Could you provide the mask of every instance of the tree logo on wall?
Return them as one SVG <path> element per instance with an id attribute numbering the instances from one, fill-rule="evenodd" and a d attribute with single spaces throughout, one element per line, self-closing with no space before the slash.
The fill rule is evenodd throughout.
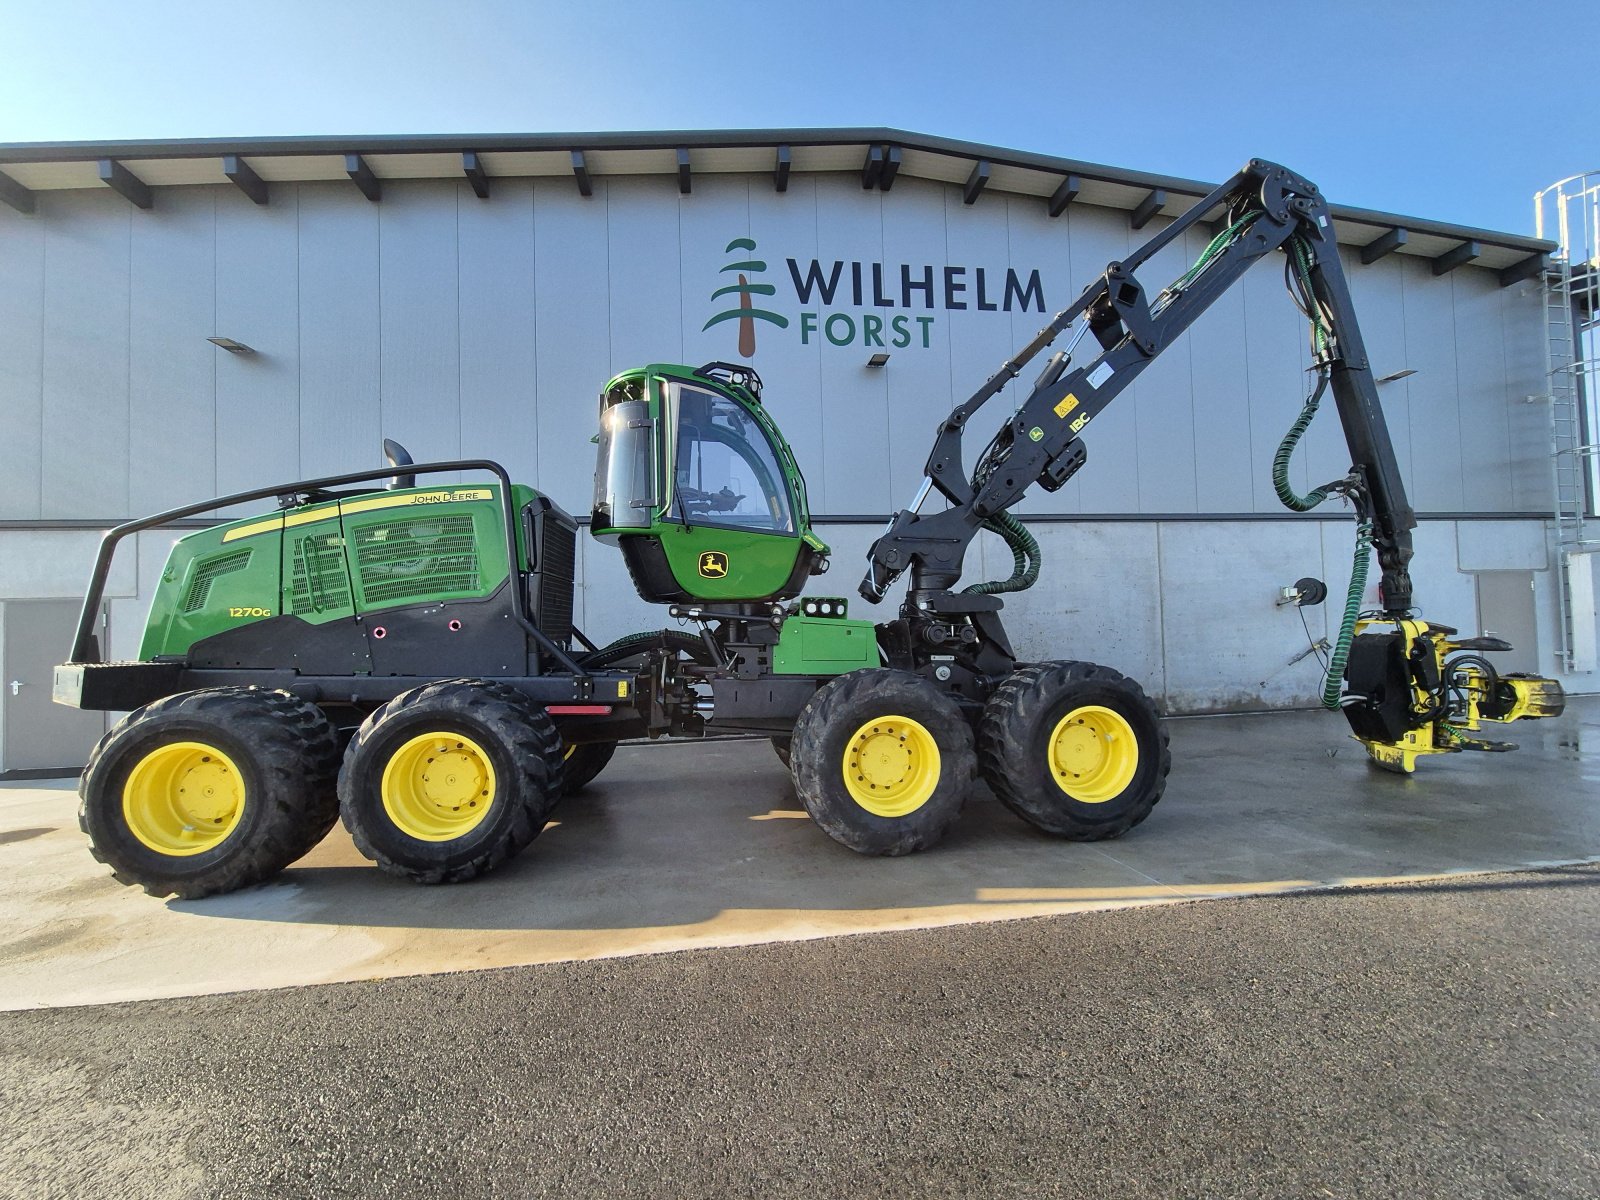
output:
<path id="1" fill-rule="evenodd" d="M 769 283 L 749 282 L 750 276 L 765 273 L 768 263 L 752 256 L 735 258 L 720 269 L 719 274 L 736 273 L 737 282 L 718 287 L 710 296 L 713 303 L 724 297 L 738 296 L 737 305 L 716 313 L 702 326 L 703 331 L 725 321 L 738 320 L 738 352 L 744 359 L 753 357 L 756 349 L 755 320 L 765 320 L 781 328 L 788 328 L 788 319 L 780 314 L 753 306 L 751 296 L 774 296 L 777 289 Z M 728 254 L 753 255 L 757 245 L 753 239 L 741 237 L 730 241 L 724 250 Z"/>

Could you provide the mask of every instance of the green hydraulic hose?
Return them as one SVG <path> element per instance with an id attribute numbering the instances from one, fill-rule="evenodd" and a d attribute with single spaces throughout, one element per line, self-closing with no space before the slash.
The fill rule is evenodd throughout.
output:
<path id="1" fill-rule="evenodd" d="M 1304 497 L 1298 495 L 1291 486 L 1288 475 L 1289 462 L 1298 443 L 1315 416 L 1328 383 L 1326 372 L 1320 374 L 1315 390 L 1307 399 L 1299 415 L 1278 446 L 1272 462 L 1272 482 L 1278 498 L 1285 507 L 1298 512 L 1309 511 L 1324 502 L 1331 493 L 1331 487 L 1327 485 L 1314 489 Z"/>
<path id="2" fill-rule="evenodd" d="M 1340 695 L 1343 678 L 1356 626 L 1361 611 L 1370 562 L 1372 522 L 1363 519 L 1357 522 L 1356 547 L 1343 617 L 1338 636 L 1330 658 L 1322 696 L 1322 703 L 1325 708 L 1336 710 L 1340 708 Z"/>
<path id="3" fill-rule="evenodd" d="M 1370 564 L 1372 522 L 1362 517 L 1357 522 L 1357 538 L 1345 608 L 1340 627 L 1329 661 L 1321 701 L 1327 709 L 1338 709 L 1343 678 L 1361 609 Z M 1293 511 L 1306 512 L 1323 503 L 1337 488 L 1327 483 L 1300 497 L 1289 483 L 1288 467 L 1294 450 L 1315 416 L 1329 379 L 1326 368 L 1319 372 L 1317 385 L 1278 447 L 1272 462 L 1272 483 L 1280 502 Z M 1313 355 L 1320 363 L 1331 339 L 1311 286 L 1311 251 L 1300 237 L 1293 237 L 1287 248 L 1293 268 L 1301 280 L 1308 307 L 1307 316 L 1311 322 Z"/>
<path id="4" fill-rule="evenodd" d="M 998 534 L 1012 551 L 1014 560 L 1012 576 L 1004 580 L 974 584 L 964 589 L 965 594 L 996 594 L 1026 590 L 1037 581 L 1042 563 L 1042 555 L 1037 541 L 1020 521 L 1007 512 L 1002 511 L 984 522 L 982 528 Z"/>

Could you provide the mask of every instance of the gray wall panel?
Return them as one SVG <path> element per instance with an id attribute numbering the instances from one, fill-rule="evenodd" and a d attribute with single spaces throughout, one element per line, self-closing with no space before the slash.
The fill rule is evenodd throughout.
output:
<path id="1" fill-rule="evenodd" d="M 1198 512 L 1245 513 L 1254 508 L 1254 477 L 1270 468 L 1271 448 L 1254 445 L 1250 415 L 1248 361 L 1253 350 L 1247 339 L 1245 299 L 1242 289 L 1235 288 L 1221 296 L 1189 330 L 1189 355 L 1192 373 L 1196 507 Z"/>
<path id="2" fill-rule="evenodd" d="M 815 178 L 795 175 L 784 194 L 776 192 L 768 179 L 752 178 L 747 194 L 748 234 L 757 244 L 756 258 L 769 264 L 762 280 L 777 289 L 769 300 L 773 310 L 789 322 L 787 327 L 756 321 L 757 354 L 754 361 L 768 385 L 763 402 L 781 427 L 806 478 L 812 510 L 824 512 L 831 471 L 824 450 L 824 429 L 829 419 L 848 421 L 848 410 L 836 397 L 824 394 L 822 383 L 822 348 L 817 337 L 802 345 L 799 324 L 799 305 L 795 302 L 787 260 L 793 257 L 803 268 L 820 253 Z M 737 353 L 736 322 L 725 322 L 701 333 L 705 320 L 723 309 L 708 300 L 723 265 L 733 260 L 724 247 L 742 231 L 706 228 L 706 221 L 685 214 L 683 226 L 685 275 L 685 340 L 698 357 L 725 359 Z"/>
<path id="3" fill-rule="evenodd" d="M 1515 506 L 1509 434 L 1513 409 L 1517 404 L 1507 392 L 1502 292 L 1495 277 L 1486 272 L 1458 270 L 1450 275 L 1457 358 L 1457 405 L 1459 410 L 1466 508 L 1475 511 L 1507 511 Z"/>
<path id="4" fill-rule="evenodd" d="M 217 495 L 215 361 L 222 352 L 206 340 L 215 331 L 215 188 L 188 188 L 164 196 L 161 206 L 131 223 L 131 302 L 129 335 L 130 511 L 146 514 Z"/>
<path id="5" fill-rule="evenodd" d="M 1166 663 L 1166 693 L 1170 707 L 1178 711 L 1212 708 L 1246 709 L 1307 704 L 1320 688 L 1320 675 L 1311 655 L 1292 668 L 1288 661 L 1307 647 L 1307 639 L 1294 606 L 1275 606 L 1276 589 L 1314 571 L 1323 556 L 1320 531 L 1328 522 L 1284 521 L 1243 526 L 1206 523 L 1163 524 L 1160 551 L 1162 592 L 1169 600 L 1163 607 L 1162 641 Z"/>
<path id="6" fill-rule="evenodd" d="M 1506 371 L 1506 401 L 1508 405 L 1508 451 L 1513 474 L 1513 507 L 1522 511 L 1550 512 L 1553 506 L 1551 464 L 1551 431 L 1550 406 L 1544 398 L 1548 395 L 1541 292 L 1538 283 L 1528 282 L 1501 290 L 1501 333 Z"/>
<path id="7" fill-rule="evenodd" d="M 0 517 L 7 519 L 34 519 L 40 517 L 43 390 L 43 361 L 46 222 L 35 215 L 24 215 L 0 204 Z"/>
<path id="8" fill-rule="evenodd" d="M 537 327 L 535 360 L 538 431 L 538 486 L 563 504 L 584 513 L 592 493 L 593 451 L 587 440 L 596 433 L 596 397 L 611 363 L 606 213 L 608 183 L 596 179 L 593 197 L 583 198 L 568 180 L 535 183 L 534 216 Z"/>
<path id="9" fill-rule="evenodd" d="M 216 478 L 221 491 L 235 492 L 301 477 L 299 366 L 300 325 L 298 187 L 275 187 L 271 206 L 258 207 L 235 188 L 221 189 L 215 197 L 216 244 L 215 333 L 251 346 L 257 353 L 246 357 L 214 350 L 216 453 Z"/>
<path id="10" fill-rule="evenodd" d="M 598 364 L 590 390 L 593 394 L 609 375 L 652 362 L 679 362 L 685 359 L 684 333 L 685 283 L 681 247 L 680 212 L 685 209 L 700 217 L 709 216 L 714 225 L 733 225 L 742 232 L 749 222 L 746 207 L 747 187 L 743 179 L 703 179 L 688 198 L 664 190 L 660 180 L 635 178 L 607 182 L 607 272 L 609 283 L 610 356 L 604 366 Z"/>
<path id="11" fill-rule="evenodd" d="M 1456 342 L 1450 277 L 1433 277 L 1428 262 L 1405 257 L 1402 261 L 1407 345 L 1407 365 L 1418 372 L 1406 380 L 1412 453 L 1410 485 L 1413 504 L 1420 512 L 1459 511 L 1469 507 L 1463 481 L 1461 417 L 1457 404 L 1459 389 Z"/>
<path id="12" fill-rule="evenodd" d="M 460 247 L 459 316 L 461 417 L 461 449 L 463 456 L 499 459 L 517 480 L 536 481 L 538 472 L 538 432 L 535 359 L 537 314 L 534 238 L 533 184 L 528 180 L 496 179 L 489 202 L 468 193 L 460 198 L 458 210 Z M 586 511 L 588 496 L 556 497 L 558 502 L 578 513 Z"/>
<path id="13" fill-rule="evenodd" d="M 405 444 L 417 461 L 454 458 L 461 454 L 458 204 L 478 202 L 465 183 L 419 181 L 405 187 L 390 189 L 377 209 L 379 217 L 380 393 L 380 425 L 370 435 L 364 422 L 351 430 L 359 439 L 343 448 L 356 466 L 381 465 L 381 437 L 391 437 Z"/>
<path id="14" fill-rule="evenodd" d="M 37 214 L 46 224 L 42 421 L 42 517 L 53 518 L 118 516 L 129 511 L 128 395 L 130 223 L 135 218 L 150 220 L 154 214 L 137 211 L 119 196 L 107 190 L 52 193 L 39 196 Z"/>
<path id="15" fill-rule="evenodd" d="M 927 311 L 903 308 L 898 277 L 894 285 L 884 287 L 895 307 L 866 309 L 862 312 L 885 318 L 884 346 L 858 345 L 842 352 L 863 375 L 880 371 L 863 365 L 872 353 L 889 352 L 891 361 L 881 371 L 886 389 L 888 425 L 883 444 L 887 461 L 882 465 L 890 490 L 887 507 L 894 510 L 909 503 L 919 486 L 935 428 L 952 408 L 953 352 L 948 336 L 934 336 L 927 350 L 896 349 L 893 345 L 893 317 Z M 912 180 L 894 185 L 894 220 L 884 222 L 883 255 L 886 277 L 906 263 L 914 272 L 936 254 L 946 239 L 947 195 L 955 190 Z M 968 391 L 977 386 L 979 379 L 973 378 Z"/>
<path id="16" fill-rule="evenodd" d="M 309 477 L 379 465 L 378 449 L 381 437 L 380 258 L 379 209 L 348 184 L 299 185 L 300 402 L 300 467 Z"/>
<path id="17" fill-rule="evenodd" d="M 1003 615 L 1016 652 L 1023 660 L 1080 659 L 1101 663 L 1128 674 L 1159 700 L 1165 689 L 1161 630 L 1163 598 L 1157 524 L 1141 522 L 1109 522 L 1105 523 L 1037 524 L 1031 526 L 1045 560 L 1040 584 L 1025 592 L 1006 596 Z M 998 539 L 985 535 L 990 564 L 999 566 L 998 574 L 1009 573 L 1011 556 Z"/>
<path id="18" fill-rule="evenodd" d="M 869 353 L 856 344 L 847 348 L 823 344 L 821 360 L 821 393 L 837 406 L 823 431 L 824 457 L 830 465 L 822 511 L 848 513 L 887 513 L 894 505 L 895 492 L 885 467 L 889 428 L 886 372 L 863 369 Z M 883 258 L 883 193 L 863 190 L 854 176 L 826 176 L 817 180 L 819 255 L 825 266 L 836 259 L 844 261 L 847 281 L 850 261 L 875 262 Z M 849 304 L 848 283 L 841 282 L 843 304 L 836 307 L 858 323 L 863 309 Z"/>

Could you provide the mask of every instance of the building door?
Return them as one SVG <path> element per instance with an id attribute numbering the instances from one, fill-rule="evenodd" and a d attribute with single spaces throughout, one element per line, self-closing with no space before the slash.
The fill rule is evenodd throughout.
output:
<path id="1" fill-rule="evenodd" d="M 1512 651 L 1493 654 L 1489 659 L 1500 672 L 1539 673 L 1536 612 L 1532 571 L 1480 571 L 1476 575 L 1480 630 L 1483 634 L 1502 638 L 1514 646 Z"/>
<path id="2" fill-rule="evenodd" d="M 51 702 L 54 666 L 68 658 L 80 611 L 79 600 L 13 600 L 0 605 L 4 641 L 0 641 L 0 713 L 0 769 L 7 773 L 60 771 L 73 774 L 85 764 L 91 747 L 105 730 L 105 713 L 68 708 Z M 101 629 L 102 646 L 107 631 Z"/>

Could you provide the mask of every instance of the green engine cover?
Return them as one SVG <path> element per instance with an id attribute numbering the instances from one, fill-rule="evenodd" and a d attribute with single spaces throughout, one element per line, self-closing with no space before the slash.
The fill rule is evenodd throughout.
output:
<path id="1" fill-rule="evenodd" d="M 190 534 L 175 543 L 154 596 L 139 657 L 183 657 L 196 642 L 256 621 L 287 615 L 315 625 L 402 606 L 489 596 L 509 575 L 498 483 L 417 488 L 363 494 L 249 518 Z M 531 489 L 516 485 L 512 498 L 519 512 L 537 494 Z M 520 566 L 527 567 L 526 531 L 518 521 Z"/>

